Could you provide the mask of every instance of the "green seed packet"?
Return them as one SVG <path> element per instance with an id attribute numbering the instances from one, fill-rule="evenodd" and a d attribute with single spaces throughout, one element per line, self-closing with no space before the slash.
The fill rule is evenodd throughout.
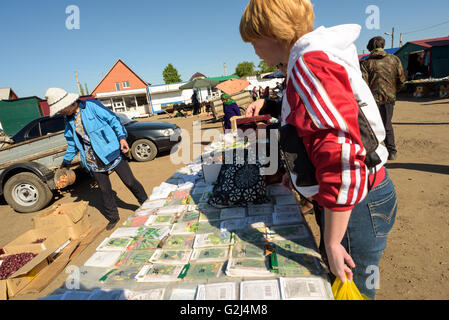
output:
<path id="1" fill-rule="evenodd" d="M 218 277 L 222 274 L 223 262 L 210 262 L 208 263 L 192 263 L 184 280 L 188 281 L 197 280 L 204 280 Z"/>
<path id="2" fill-rule="evenodd" d="M 228 246 L 232 244 L 233 242 L 233 237 L 231 233 L 226 231 L 227 232 L 223 232 L 219 233 L 219 232 L 203 234 L 197 234 L 195 238 L 194 248 L 210 247 L 223 246 Z"/>
<path id="3" fill-rule="evenodd" d="M 171 226 L 154 226 L 150 227 L 140 228 L 138 233 L 138 237 L 142 238 L 151 239 L 156 239 L 160 240 L 164 238 L 171 230 Z"/>
<path id="4" fill-rule="evenodd" d="M 232 258 L 237 259 L 249 258 L 258 259 L 264 259 L 265 257 L 265 251 L 264 244 L 263 242 L 259 243 L 238 242 L 234 246 L 232 252 Z"/>
<path id="5" fill-rule="evenodd" d="M 153 255 L 155 251 L 156 250 L 131 250 L 133 251 L 128 251 L 124 252 L 115 265 L 118 267 L 122 266 L 139 265 L 137 266 L 143 265 L 143 264 L 148 262 Z"/>
<path id="6" fill-rule="evenodd" d="M 197 222 L 190 222 L 186 223 L 176 223 L 173 227 L 172 231 L 171 232 L 172 235 L 185 234 L 195 233 L 197 232 L 199 227 L 199 223 Z"/>
<path id="7" fill-rule="evenodd" d="M 223 261 L 223 262 L 227 260 L 229 256 L 229 252 L 230 248 L 228 247 L 220 247 L 218 248 L 202 248 L 194 249 L 194 250 L 191 257 L 191 261 L 200 262 L 204 262 Z"/>
<path id="8" fill-rule="evenodd" d="M 309 247 L 306 247 L 300 244 L 295 240 L 294 241 L 290 240 L 286 240 L 282 241 L 273 241 L 272 244 L 275 250 L 278 254 L 286 255 L 293 254 L 306 254 L 314 256 L 319 258 L 321 257 L 319 253 Z"/>
<path id="9" fill-rule="evenodd" d="M 299 254 L 294 257 L 286 257 L 281 255 L 277 255 L 278 262 L 278 266 L 279 274 L 283 276 L 304 276 L 317 275 L 321 273 L 321 268 L 316 258 L 306 255 Z"/>
<path id="10" fill-rule="evenodd" d="M 133 240 L 130 238 L 107 238 L 98 246 L 97 251 L 122 251 L 126 250 L 126 249 L 131 242 Z"/>
<path id="11" fill-rule="evenodd" d="M 173 264 L 184 265 L 188 263 L 190 259 L 191 253 L 192 255 L 192 250 L 164 250 L 158 249 L 151 258 L 150 261 L 154 263 L 167 264 Z"/>
<path id="12" fill-rule="evenodd" d="M 124 266 L 117 269 L 108 274 L 107 277 L 105 274 L 106 279 L 104 281 L 105 285 L 109 285 L 118 284 L 125 286 L 130 283 L 130 285 L 135 284 L 135 278 L 140 271 L 142 267 L 142 265 L 138 266 L 137 265 L 135 266 Z"/>
<path id="13" fill-rule="evenodd" d="M 209 222 L 200 222 L 199 224 L 197 233 L 199 234 L 214 233 L 220 232 L 220 221 L 213 221 Z"/>
<path id="14" fill-rule="evenodd" d="M 181 219 L 181 222 L 198 222 L 200 214 L 200 212 L 195 210 L 196 211 L 185 212 Z"/>
<path id="15" fill-rule="evenodd" d="M 159 282 L 174 281 L 178 281 L 178 276 L 181 272 L 184 266 L 180 265 L 156 264 L 150 265 L 144 265 L 139 273 L 136 277 L 137 282 Z"/>
<path id="16" fill-rule="evenodd" d="M 164 249 L 169 249 L 184 250 L 192 248 L 194 242 L 195 236 L 193 235 L 172 235 L 166 240 L 164 245 L 163 246 Z"/>
<path id="17" fill-rule="evenodd" d="M 239 242 L 252 242 L 250 243 L 258 242 L 256 243 L 262 242 L 262 243 L 266 241 L 266 228 L 247 228 L 243 229 L 235 230 L 234 232 L 236 236 L 236 241 Z"/>
<path id="18" fill-rule="evenodd" d="M 127 248 L 127 250 L 141 250 L 156 249 L 161 241 L 159 239 L 155 239 L 139 238 L 141 239 L 136 239 L 132 241 L 130 245 Z"/>
<path id="19" fill-rule="evenodd" d="M 201 212 L 199 219 L 200 222 L 207 221 L 219 221 L 221 218 L 221 214 L 220 210 L 211 211 L 211 210 L 209 211 L 205 211 Z"/>

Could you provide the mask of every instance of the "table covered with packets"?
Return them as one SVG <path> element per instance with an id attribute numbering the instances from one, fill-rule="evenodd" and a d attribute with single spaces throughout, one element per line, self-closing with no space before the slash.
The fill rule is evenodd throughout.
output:
<path id="1" fill-rule="evenodd" d="M 294 194 L 279 184 L 269 185 L 266 190 L 271 202 L 243 207 L 217 209 L 207 203 L 214 186 L 205 182 L 202 173 L 202 161 L 198 160 L 177 171 L 171 178 L 154 188 L 150 197 L 138 210 L 98 246 L 96 251 L 75 274 L 70 274 L 64 286 L 43 299 L 50 300 L 217 300 L 290 300 L 333 299 L 327 268 L 322 261 L 312 234 L 301 212 Z M 228 147 L 216 142 L 208 146 L 209 150 L 222 151 Z"/>

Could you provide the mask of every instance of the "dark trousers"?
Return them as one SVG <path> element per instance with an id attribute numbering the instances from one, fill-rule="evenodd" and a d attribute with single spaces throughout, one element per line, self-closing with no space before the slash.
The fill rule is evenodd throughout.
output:
<path id="1" fill-rule="evenodd" d="M 93 176 L 97 182 L 102 193 L 104 208 L 101 212 L 108 221 L 112 221 L 120 217 L 119 215 L 115 197 L 112 188 L 108 172 L 93 172 Z M 143 187 L 134 176 L 126 159 L 122 159 L 118 165 L 114 169 L 122 181 L 138 200 L 139 204 L 143 204 L 148 198 L 147 194 Z"/>
<path id="2" fill-rule="evenodd" d="M 383 104 L 379 105 L 379 108 L 380 112 L 386 132 L 385 145 L 387 148 L 390 154 L 395 154 L 397 151 L 395 143 L 395 139 L 394 132 L 392 124 L 392 120 L 394 111 L 394 103 L 390 104 Z"/>

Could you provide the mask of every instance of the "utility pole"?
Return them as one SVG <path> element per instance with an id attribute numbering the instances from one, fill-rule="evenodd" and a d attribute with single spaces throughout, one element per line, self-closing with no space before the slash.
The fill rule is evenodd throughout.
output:
<path id="1" fill-rule="evenodd" d="M 391 34 L 387 32 L 385 32 L 385 35 L 391 36 L 392 37 L 392 41 L 391 48 L 394 48 L 394 36 L 395 30 L 393 26 L 392 31 L 392 33 Z"/>
<path id="2" fill-rule="evenodd" d="M 403 33 L 400 33 L 400 47 L 404 46 L 403 45 Z"/>
<path id="3" fill-rule="evenodd" d="M 78 75 L 77 71 L 75 71 L 76 80 L 78 89 L 79 95 L 81 95 L 81 86 L 79 82 Z"/>
<path id="4" fill-rule="evenodd" d="M 226 62 L 224 62 L 224 76 L 227 76 L 226 67 Z"/>

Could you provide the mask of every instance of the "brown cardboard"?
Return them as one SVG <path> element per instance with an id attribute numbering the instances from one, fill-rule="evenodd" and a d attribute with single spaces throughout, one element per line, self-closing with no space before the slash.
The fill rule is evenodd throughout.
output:
<path id="1" fill-rule="evenodd" d="M 64 269 L 71 260 L 73 252 L 77 249 L 80 243 L 80 240 L 75 240 L 62 250 L 61 254 L 51 263 L 38 273 L 36 277 L 23 289 L 19 292 L 20 294 L 39 293 L 53 281 Z"/>
<path id="2" fill-rule="evenodd" d="M 42 229 L 36 229 L 30 230 L 17 238 L 3 247 L 5 254 L 13 254 L 10 252 L 27 252 L 31 250 L 43 250 L 55 248 L 59 247 L 70 238 L 67 228 L 44 228 Z M 31 243 L 39 239 L 43 239 L 47 239 L 43 243 L 37 244 Z"/>
<path id="3" fill-rule="evenodd" d="M 44 268 L 48 265 L 47 257 L 51 254 L 50 250 L 45 250 L 39 249 L 24 251 L 20 248 L 15 249 L 11 248 L 9 254 L 0 255 L 0 259 L 11 254 L 17 254 L 27 252 L 37 254 L 37 256 L 11 276 L 11 277 L 5 280 L 0 280 L 0 289 L 4 290 L 0 294 L 0 296 L 5 297 L 13 297 L 34 279 L 35 276 Z"/>
<path id="4" fill-rule="evenodd" d="M 88 206 L 88 202 L 83 201 L 81 202 L 76 202 L 56 205 L 47 210 L 37 214 L 34 218 L 35 229 L 54 227 L 68 227 L 69 234 L 72 240 L 78 239 L 89 231 L 91 225 L 90 224 L 87 213 Z"/>

